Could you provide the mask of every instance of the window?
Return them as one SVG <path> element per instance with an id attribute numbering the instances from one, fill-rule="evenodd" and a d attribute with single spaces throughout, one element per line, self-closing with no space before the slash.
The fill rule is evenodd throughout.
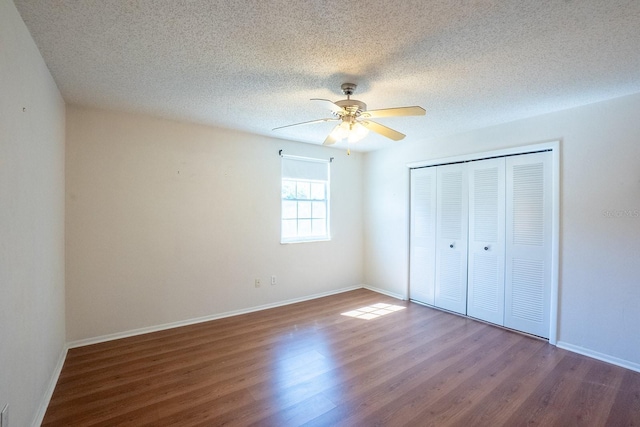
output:
<path id="1" fill-rule="evenodd" d="M 329 189 L 329 161 L 288 156 L 283 156 L 282 161 L 281 216 L 281 243 L 290 243 L 326 240 L 330 240 Z"/>

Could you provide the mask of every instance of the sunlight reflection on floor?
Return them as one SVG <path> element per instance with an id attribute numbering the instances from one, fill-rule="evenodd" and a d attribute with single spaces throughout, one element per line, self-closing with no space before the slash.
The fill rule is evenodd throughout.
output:
<path id="1" fill-rule="evenodd" d="M 376 318 L 401 310 L 405 309 L 405 307 L 389 304 L 379 303 L 342 313 L 340 314 L 344 316 L 353 317 L 366 320 L 370 320 Z"/>

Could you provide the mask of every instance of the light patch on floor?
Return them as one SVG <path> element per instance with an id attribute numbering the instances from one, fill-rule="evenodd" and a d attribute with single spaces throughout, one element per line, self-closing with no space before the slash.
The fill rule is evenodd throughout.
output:
<path id="1" fill-rule="evenodd" d="M 376 318 L 401 310 L 405 309 L 405 307 L 390 304 L 382 303 L 379 303 L 342 313 L 340 314 L 344 316 L 353 317 L 366 320 L 370 320 Z"/>

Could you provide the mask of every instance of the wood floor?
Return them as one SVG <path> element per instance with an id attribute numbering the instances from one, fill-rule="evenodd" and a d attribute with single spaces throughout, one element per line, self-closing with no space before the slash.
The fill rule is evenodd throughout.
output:
<path id="1" fill-rule="evenodd" d="M 363 289 L 288 306 L 70 350 L 44 420 L 43 426 L 301 426 L 511 426 L 526 425 L 549 426 L 640 426 L 640 374 L 556 348 L 545 342 L 416 304 L 400 301 Z M 403 307 L 369 320 L 340 314 L 378 303 Z"/>

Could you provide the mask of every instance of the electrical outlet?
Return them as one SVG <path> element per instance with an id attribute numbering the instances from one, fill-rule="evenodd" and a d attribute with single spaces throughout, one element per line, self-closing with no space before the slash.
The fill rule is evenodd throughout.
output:
<path id="1" fill-rule="evenodd" d="M 277 276 L 273 275 L 271 277 L 271 285 L 276 285 L 277 282 L 276 277 Z"/>
<path id="2" fill-rule="evenodd" d="M 9 426 L 8 421 L 8 410 L 9 406 L 10 405 L 6 404 L 0 413 L 0 427 L 7 427 Z"/>
<path id="3" fill-rule="evenodd" d="M 254 283 L 256 288 L 259 288 L 261 285 L 261 280 L 258 278 L 256 278 Z M 2 427 L 1 425 L 0 427 Z"/>

